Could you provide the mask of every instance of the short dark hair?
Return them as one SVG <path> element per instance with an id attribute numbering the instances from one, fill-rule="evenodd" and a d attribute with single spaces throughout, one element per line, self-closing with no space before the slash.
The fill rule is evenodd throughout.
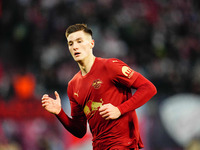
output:
<path id="1" fill-rule="evenodd" d="M 67 37 L 72 33 L 83 30 L 84 32 L 90 34 L 92 37 L 92 30 L 89 28 L 88 28 L 86 24 L 76 24 L 69 26 L 66 31 L 66 37 Z"/>

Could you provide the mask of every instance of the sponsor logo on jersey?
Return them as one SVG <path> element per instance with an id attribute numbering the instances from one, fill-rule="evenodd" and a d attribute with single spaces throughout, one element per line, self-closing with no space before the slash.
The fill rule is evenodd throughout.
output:
<path id="1" fill-rule="evenodd" d="M 95 89 L 99 89 L 100 88 L 102 83 L 104 83 L 99 79 L 97 79 L 93 81 L 92 85 L 94 88 Z"/>
<path id="2" fill-rule="evenodd" d="M 131 78 L 134 72 L 130 67 L 124 66 L 122 68 L 122 72 L 126 77 Z"/>
<path id="3" fill-rule="evenodd" d="M 102 97 L 99 102 L 95 102 L 91 100 L 88 101 L 85 106 L 83 110 L 86 116 L 89 117 L 93 116 L 96 111 L 102 106 L 103 102 Z"/>

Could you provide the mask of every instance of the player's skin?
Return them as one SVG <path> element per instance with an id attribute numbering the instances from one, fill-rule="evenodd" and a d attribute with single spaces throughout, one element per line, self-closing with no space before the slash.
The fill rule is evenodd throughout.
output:
<path id="1" fill-rule="evenodd" d="M 81 31 L 74 32 L 68 35 L 68 37 L 66 36 L 68 43 L 68 47 L 71 54 L 74 60 L 77 62 L 81 72 L 82 76 L 86 75 L 90 70 L 91 69 L 95 59 L 95 57 L 93 54 L 94 41 L 91 36 L 91 35 L 81 30 Z M 42 105 L 45 109 L 51 113 L 58 115 L 60 113 L 61 109 L 61 100 L 59 95 L 58 92 L 55 91 L 55 99 L 50 97 L 48 94 L 44 94 L 42 98 Z M 107 120 L 110 119 L 116 119 L 120 117 L 121 115 L 121 113 L 118 108 L 113 105 L 109 103 L 110 104 L 105 104 L 100 107 L 99 110 L 101 116 Z"/>

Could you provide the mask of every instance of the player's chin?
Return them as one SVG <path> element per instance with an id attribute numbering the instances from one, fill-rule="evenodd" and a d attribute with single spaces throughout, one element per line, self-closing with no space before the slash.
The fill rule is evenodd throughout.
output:
<path id="1" fill-rule="evenodd" d="M 80 57 L 76 57 L 75 55 L 74 60 L 77 62 L 81 62 L 83 59 Z"/>
<path id="2" fill-rule="evenodd" d="M 73 59 L 77 62 L 81 62 L 81 59 Z"/>

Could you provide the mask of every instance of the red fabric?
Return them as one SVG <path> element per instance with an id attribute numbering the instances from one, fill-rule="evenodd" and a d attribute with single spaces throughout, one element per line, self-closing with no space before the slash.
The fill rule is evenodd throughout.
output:
<path id="1" fill-rule="evenodd" d="M 110 150 L 130 150 L 130 148 L 123 146 L 114 146 L 110 148 L 108 149 Z"/>
<path id="2" fill-rule="evenodd" d="M 86 117 L 84 116 L 74 116 L 73 118 L 69 118 L 65 113 L 62 108 L 61 111 L 57 116 L 57 117 L 66 129 L 75 136 L 79 138 L 82 138 L 85 134 L 87 130 L 86 121 Z"/>
<path id="3" fill-rule="evenodd" d="M 143 105 L 151 98 L 157 93 L 157 91 L 154 85 L 148 80 L 140 74 L 137 79 L 133 84 L 132 87 L 137 89 L 136 91 L 132 97 L 122 104 L 118 106 L 118 107 L 122 114 L 123 114 L 139 107 Z"/>
<path id="4" fill-rule="evenodd" d="M 83 118 L 84 114 L 87 117 L 93 137 L 93 149 L 96 150 L 108 149 L 108 148 L 116 145 L 120 145 L 125 146 L 130 148 L 143 147 L 139 132 L 138 125 L 137 115 L 136 114 L 135 109 L 143 104 L 152 97 L 155 93 L 155 89 L 151 82 L 150 82 L 141 75 L 130 68 L 123 62 L 117 59 L 110 59 L 96 58 L 94 63 L 89 73 L 84 76 L 83 77 L 79 71 L 69 83 L 68 88 L 68 95 L 70 100 L 71 108 L 71 113 L 72 119 L 66 116 L 63 111 L 57 116 L 68 130 L 70 127 L 70 132 L 74 133 L 76 130 L 80 131 L 80 126 L 85 126 L 85 121 L 81 122 L 77 119 L 73 122 L 73 118 Z M 122 112 L 122 116 L 117 119 L 113 120 L 106 120 L 100 116 L 98 110 L 101 105 L 109 103 L 119 107 L 121 112 Z M 131 87 L 135 87 L 140 92 L 136 92 L 133 100 L 131 91 Z M 130 102 L 131 106 L 127 106 Z M 127 107 L 128 111 L 124 108 Z M 83 132 L 79 132 L 82 134 Z M 144 91 L 147 90 L 148 92 Z"/>

